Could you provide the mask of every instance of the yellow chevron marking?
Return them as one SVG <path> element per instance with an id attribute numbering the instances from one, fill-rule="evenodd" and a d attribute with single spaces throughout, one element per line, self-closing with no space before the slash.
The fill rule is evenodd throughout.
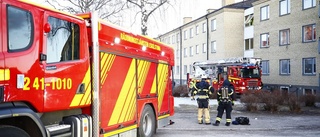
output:
<path id="1" fill-rule="evenodd" d="M 104 133 L 104 137 L 108 137 L 119 134 L 120 133 L 122 133 L 126 131 L 132 130 L 137 128 L 137 124 L 127 127 L 121 128 L 121 129 L 106 133 L 105 135 Z"/>
<path id="2" fill-rule="evenodd" d="M 166 80 L 168 76 L 168 66 L 164 64 L 159 64 L 158 69 L 159 74 L 158 77 L 159 84 L 158 88 L 159 86 L 158 91 L 158 110 L 160 110 L 162 105 L 164 94 L 166 88 L 167 82 L 167 80 Z"/>
<path id="3" fill-rule="evenodd" d="M 101 53 L 100 52 L 101 62 L 101 67 L 100 65 L 101 71 L 101 83 L 102 85 L 105 81 L 107 77 L 107 76 L 108 73 L 106 73 L 110 70 L 113 63 L 116 57 L 116 55 Z"/>
<path id="4" fill-rule="evenodd" d="M 70 107 L 78 106 L 81 105 L 85 105 L 87 103 L 91 103 L 91 100 L 90 102 L 86 102 L 87 100 L 89 95 L 91 99 L 91 76 L 90 69 L 91 71 L 90 66 L 87 71 L 83 80 L 82 79 L 82 83 L 85 83 L 85 93 L 83 94 L 75 94 L 75 95 L 70 105 Z M 85 96 L 85 98 L 83 97 Z M 83 99 L 87 99 L 85 100 Z"/>
<path id="5" fill-rule="evenodd" d="M 138 63 L 139 61 L 138 66 L 138 88 L 139 86 L 138 91 L 138 93 L 141 93 L 143 90 L 143 86 L 146 81 L 149 68 L 150 68 L 151 63 L 146 61 L 139 60 Z"/>
<path id="6" fill-rule="evenodd" d="M 0 69 L 0 81 L 9 80 L 10 80 L 10 69 Z"/>
<path id="7" fill-rule="evenodd" d="M 119 95 L 115 106 L 109 122 L 108 124 L 109 126 L 112 125 L 123 122 L 126 115 L 128 114 L 129 106 L 133 107 L 131 106 L 135 103 L 133 103 L 126 100 L 131 100 L 129 99 L 134 98 L 136 86 L 135 80 L 136 76 L 135 69 L 135 60 L 132 60 L 130 67 L 127 73 L 127 75 L 122 87 Z M 136 100 L 132 101 L 134 102 Z"/>

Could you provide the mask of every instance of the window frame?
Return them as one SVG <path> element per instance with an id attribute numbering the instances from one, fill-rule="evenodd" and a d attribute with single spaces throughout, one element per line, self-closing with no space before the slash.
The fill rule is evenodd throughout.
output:
<path id="1" fill-rule="evenodd" d="M 202 46 L 202 53 L 206 53 L 207 52 L 206 43 L 203 43 Z"/>
<path id="2" fill-rule="evenodd" d="M 199 33 L 199 25 L 196 25 L 196 35 L 200 34 Z"/>
<path id="3" fill-rule="evenodd" d="M 211 22 L 211 31 L 215 31 L 216 29 L 216 19 L 212 19 Z"/>
<path id="4" fill-rule="evenodd" d="M 290 29 L 282 29 L 284 30 L 279 30 L 279 46 L 283 46 L 290 45 Z M 282 34 L 286 34 L 286 42 L 288 43 L 282 43 Z M 282 33 L 282 32 L 286 32 L 287 33 Z"/>
<path id="5" fill-rule="evenodd" d="M 196 54 L 199 54 L 200 52 L 200 46 L 198 45 L 196 45 Z"/>
<path id="6" fill-rule="evenodd" d="M 190 28 L 189 30 L 189 34 L 190 36 L 188 37 L 193 38 L 193 28 Z"/>
<path id="7" fill-rule="evenodd" d="M 316 58 L 315 57 L 312 57 L 308 58 L 302 58 L 302 74 L 304 75 L 306 75 L 311 76 L 309 75 L 315 76 L 316 74 L 316 64 L 317 66 L 316 62 Z M 306 62 L 307 60 L 311 60 L 312 61 L 311 66 L 311 73 L 306 73 Z"/>
<path id="8" fill-rule="evenodd" d="M 245 51 L 248 51 L 253 49 L 254 47 L 254 41 L 253 40 L 255 39 L 251 38 L 250 38 L 246 39 L 245 40 Z M 247 46 L 247 41 L 248 39 L 248 49 Z"/>
<path id="9" fill-rule="evenodd" d="M 268 60 L 262 60 L 261 63 L 262 75 L 269 75 L 270 73 L 270 66 L 269 68 L 270 64 L 270 61 Z M 266 66 L 262 65 L 264 64 L 265 61 Z"/>
<path id="10" fill-rule="evenodd" d="M 211 41 L 211 45 L 210 43 L 211 47 L 211 53 L 216 53 L 216 41 Z"/>
<path id="11" fill-rule="evenodd" d="M 206 22 L 202 23 L 202 32 L 205 33 L 207 28 Z"/>
<path id="12" fill-rule="evenodd" d="M 290 2 L 292 1 L 288 0 L 280 0 L 279 3 L 279 16 L 282 16 L 287 15 L 291 13 L 291 3 Z M 284 13 L 280 12 L 282 11 L 282 3 L 283 1 L 286 7 L 286 12 Z"/>
<path id="13" fill-rule="evenodd" d="M 302 10 L 305 10 L 310 9 L 316 7 L 317 3 L 317 1 L 315 0 L 310 0 L 311 4 L 310 7 L 305 7 L 306 4 L 304 3 L 307 1 L 303 0 L 302 1 Z"/>
<path id="14" fill-rule="evenodd" d="M 316 30 L 316 24 L 310 24 L 302 26 L 302 42 L 304 43 L 315 42 L 317 39 L 316 32 L 315 28 Z M 305 27 L 311 27 L 312 31 L 311 29 L 311 40 L 306 40 L 306 32 L 307 34 L 306 30 L 307 31 Z"/>
<path id="15" fill-rule="evenodd" d="M 190 55 L 188 56 L 192 57 L 194 55 L 193 50 L 193 46 L 190 46 L 189 49 L 189 53 Z"/>
<path id="16" fill-rule="evenodd" d="M 291 67 L 290 63 L 290 59 L 280 59 L 279 62 L 279 74 L 282 75 L 290 75 L 291 74 L 291 70 L 290 65 Z M 287 65 L 285 66 L 289 69 L 285 72 L 283 70 L 283 65 Z M 283 63 L 287 63 L 288 64 L 283 64 Z M 286 61 L 288 62 L 283 62 Z"/>
<path id="17" fill-rule="evenodd" d="M 270 47 L 270 38 L 269 40 L 270 36 L 269 33 L 263 33 L 261 34 L 260 35 L 260 48 L 266 48 Z M 263 44 L 263 43 L 262 39 L 263 35 L 267 35 L 267 36 L 266 40 L 267 38 L 267 42 L 266 46 L 262 46 Z"/>
<path id="18" fill-rule="evenodd" d="M 260 21 L 264 21 L 269 19 L 270 18 L 270 14 L 269 10 L 270 12 L 269 5 L 267 5 L 260 8 Z M 262 18 L 263 16 L 262 11 L 265 7 L 266 9 L 266 16 L 265 14 L 266 18 Z"/>

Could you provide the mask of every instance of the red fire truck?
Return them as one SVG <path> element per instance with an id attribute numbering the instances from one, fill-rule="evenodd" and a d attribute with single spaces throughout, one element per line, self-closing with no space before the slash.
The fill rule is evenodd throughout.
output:
<path id="1" fill-rule="evenodd" d="M 196 62 L 195 61 L 193 65 L 194 71 L 192 79 L 199 79 L 204 78 L 212 80 L 212 84 L 215 89 L 219 89 L 222 85 L 224 79 L 228 78 L 231 82 L 233 87 L 234 87 L 237 94 L 241 94 L 249 90 L 259 90 L 262 88 L 261 73 L 260 62 L 261 64 L 261 58 L 254 58 L 234 57 L 236 58 L 231 58 L 216 60 L 200 61 Z"/>
<path id="2" fill-rule="evenodd" d="M 172 48 L 148 37 L 134 34 L 120 28 L 105 21 L 99 20 L 94 12 L 80 15 L 73 15 L 52 9 L 24 0 L 1 0 L 0 43 L 1 41 L 0 56 L 0 136 L 21 137 L 62 137 L 66 136 L 79 137 L 135 136 L 150 137 L 155 133 L 157 128 L 174 123 L 169 119 L 174 113 L 174 99 L 172 95 L 172 67 L 174 63 L 174 52 Z"/>

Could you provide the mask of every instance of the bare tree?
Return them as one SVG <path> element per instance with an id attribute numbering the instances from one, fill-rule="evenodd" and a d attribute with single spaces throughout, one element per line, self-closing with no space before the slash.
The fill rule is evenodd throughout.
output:
<path id="1" fill-rule="evenodd" d="M 118 17 L 121 16 L 120 12 L 126 8 L 126 1 L 124 0 L 45 0 L 46 3 L 59 10 L 64 11 L 71 13 L 77 14 L 78 13 L 83 13 L 93 11 L 98 11 L 99 17 L 103 19 L 106 19 L 114 23 L 118 22 L 117 24 L 119 24 L 119 22 Z"/>
<path id="2" fill-rule="evenodd" d="M 147 31 L 148 29 L 147 25 L 149 17 L 158 9 L 165 4 L 169 4 L 169 0 L 126 0 L 130 3 L 139 8 L 139 12 L 137 12 L 137 14 L 141 13 L 141 31 L 142 35 L 147 35 Z"/>

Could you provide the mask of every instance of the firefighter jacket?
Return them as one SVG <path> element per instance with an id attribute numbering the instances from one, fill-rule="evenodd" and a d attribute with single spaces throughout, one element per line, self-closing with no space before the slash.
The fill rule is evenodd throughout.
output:
<path id="1" fill-rule="evenodd" d="M 225 80 L 223 83 L 222 87 L 218 90 L 217 95 L 217 101 L 220 103 L 228 103 L 231 102 L 232 104 L 235 99 L 234 92 L 235 91 L 229 80 Z"/>
<path id="2" fill-rule="evenodd" d="M 194 86 L 192 92 L 193 90 L 193 95 L 198 95 L 198 98 L 201 99 L 209 99 L 209 95 L 210 95 L 214 92 L 214 88 L 209 85 L 205 80 L 202 80 L 202 81 L 198 83 Z"/>

